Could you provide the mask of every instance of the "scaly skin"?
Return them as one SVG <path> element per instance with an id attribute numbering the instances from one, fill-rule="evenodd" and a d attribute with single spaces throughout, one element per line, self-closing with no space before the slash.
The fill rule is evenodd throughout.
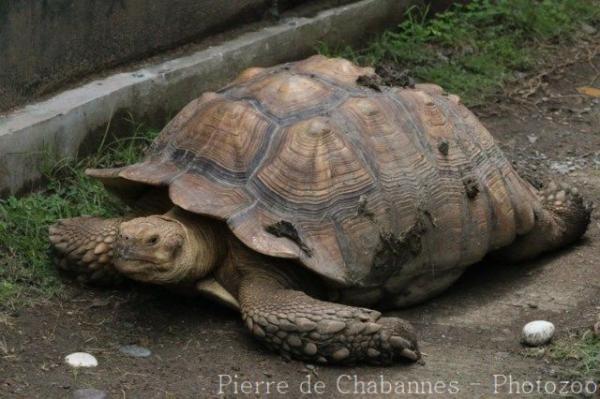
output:
<path id="1" fill-rule="evenodd" d="M 113 262 L 113 247 L 116 241 L 119 227 L 124 220 L 120 218 L 104 219 L 93 217 L 79 217 L 57 221 L 49 230 L 50 240 L 54 246 L 57 257 L 56 261 L 59 268 L 65 271 L 76 274 L 79 281 L 88 283 L 107 284 L 115 283 L 122 280 L 122 276 L 115 268 Z"/>
<path id="2" fill-rule="evenodd" d="M 242 317 L 251 333 L 269 347 L 285 356 L 320 363 L 347 363 L 368 362 L 373 364 L 388 365 L 401 360 L 417 361 L 420 357 L 416 341 L 416 336 L 409 323 L 398 318 L 385 318 L 377 311 L 317 300 L 300 291 L 292 290 L 278 284 L 271 279 L 260 276 L 251 276 L 241 281 L 239 295 Z"/>

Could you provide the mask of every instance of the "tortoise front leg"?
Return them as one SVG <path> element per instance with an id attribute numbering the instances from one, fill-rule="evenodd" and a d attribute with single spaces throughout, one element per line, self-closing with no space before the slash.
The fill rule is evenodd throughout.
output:
<path id="1" fill-rule="evenodd" d="M 365 362 L 382 365 L 387 365 L 402 360 L 417 361 L 420 356 L 414 332 L 409 323 L 394 317 L 386 318 L 376 311 L 317 300 L 299 291 L 288 289 L 277 282 L 263 276 L 242 280 L 239 291 L 239 300 L 243 319 L 254 336 L 261 340 L 269 347 L 285 356 L 313 362 L 326 363 L 348 363 Z"/>
<path id="2" fill-rule="evenodd" d="M 80 281 L 105 284 L 116 283 L 122 278 L 112 264 L 113 245 L 117 237 L 119 226 L 124 220 L 120 218 L 104 219 L 93 217 L 79 217 L 60 220 L 49 228 L 50 243 L 54 246 L 57 257 L 57 265 L 63 270 L 74 273 Z"/>

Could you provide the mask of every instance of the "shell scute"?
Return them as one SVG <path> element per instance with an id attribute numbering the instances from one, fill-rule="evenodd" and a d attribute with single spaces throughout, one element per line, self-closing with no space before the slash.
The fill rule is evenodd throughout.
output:
<path id="1" fill-rule="evenodd" d="M 302 213 L 320 214 L 336 207 L 336 203 L 349 196 L 354 196 L 372 187 L 375 180 L 364 163 L 356 154 L 353 147 L 346 138 L 341 130 L 325 118 L 318 117 L 297 123 L 285 129 L 280 143 L 270 158 L 265 160 L 252 183 L 255 192 L 265 193 L 265 198 L 275 198 L 266 205 L 278 208 L 282 205 L 289 207 L 284 211 L 294 211 Z"/>
<path id="2" fill-rule="evenodd" d="M 341 96 L 340 92 L 310 77 L 284 70 L 279 73 L 265 74 L 262 78 L 254 80 L 247 85 L 232 89 L 229 94 L 234 98 L 253 99 L 255 105 L 274 118 L 281 120 L 291 116 L 297 119 L 301 118 L 304 114 L 321 110 L 322 104 L 330 102 Z"/>
<path id="3" fill-rule="evenodd" d="M 316 55 L 299 62 L 294 65 L 294 70 L 306 74 L 314 74 L 341 85 L 348 86 L 356 86 L 356 82 L 359 77 L 365 75 L 374 75 L 374 69 L 370 67 L 360 67 L 345 59 L 339 58 L 330 58 L 320 55 Z"/>

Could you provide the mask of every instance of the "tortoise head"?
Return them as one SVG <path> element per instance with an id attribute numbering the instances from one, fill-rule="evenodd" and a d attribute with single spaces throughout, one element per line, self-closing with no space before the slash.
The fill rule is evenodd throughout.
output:
<path id="1" fill-rule="evenodd" d="M 216 264 L 216 257 L 214 253 L 217 249 L 211 246 L 211 240 L 207 240 L 207 235 L 210 231 L 200 224 L 196 225 L 185 219 L 164 215 L 154 215 L 134 219 L 124 222 L 120 225 L 115 248 L 114 265 L 122 273 L 132 279 L 144 282 L 159 284 L 167 284 L 197 281 L 209 273 Z"/>

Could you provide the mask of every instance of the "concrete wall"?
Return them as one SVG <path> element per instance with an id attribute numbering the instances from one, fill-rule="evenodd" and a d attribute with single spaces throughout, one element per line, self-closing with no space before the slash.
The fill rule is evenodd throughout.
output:
<path id="1" fill-rule="evenodd" d="M 202 37 L 211 33 L 224 31 L 245 22 L 258 20 L 269 14 L 274 1 L 270 0 L 0 0 L 0 111 L 22 104 L 35 97 L 52 91 L 62 85 L 90 73 L 149 55 Z M 276 3 L 284 10 L 303 0 L 282 0 Z"/>
<path id="2" fill-rule="evenodd" d="M 132 132 L 130 118 L 146 127 L 161 127 L 187 103 L 204 92 L 221 87 L 244 69 L 251 66 L 266 66 L 303 58 L 315 52 L 315 44 L 321 41 L 331 45 L 356 44 L 369 35 L 395 25 L 402 20 L 406 8 L 422 2 L 418 0 L 363 0 L 322 11 L 308 17 L 286 18 L 278 23 L 256 31 L 249 32 L 200 51 L 152 64 L 146 64 L 144 68 L 117 73 L 62 92 L 46 100 L 30 104 L 0 117 L 0 197 L 32 190 L 39 184 L 43 162 L 81 155 L 94 150 L 106 131 L 117 133 Z"/>

